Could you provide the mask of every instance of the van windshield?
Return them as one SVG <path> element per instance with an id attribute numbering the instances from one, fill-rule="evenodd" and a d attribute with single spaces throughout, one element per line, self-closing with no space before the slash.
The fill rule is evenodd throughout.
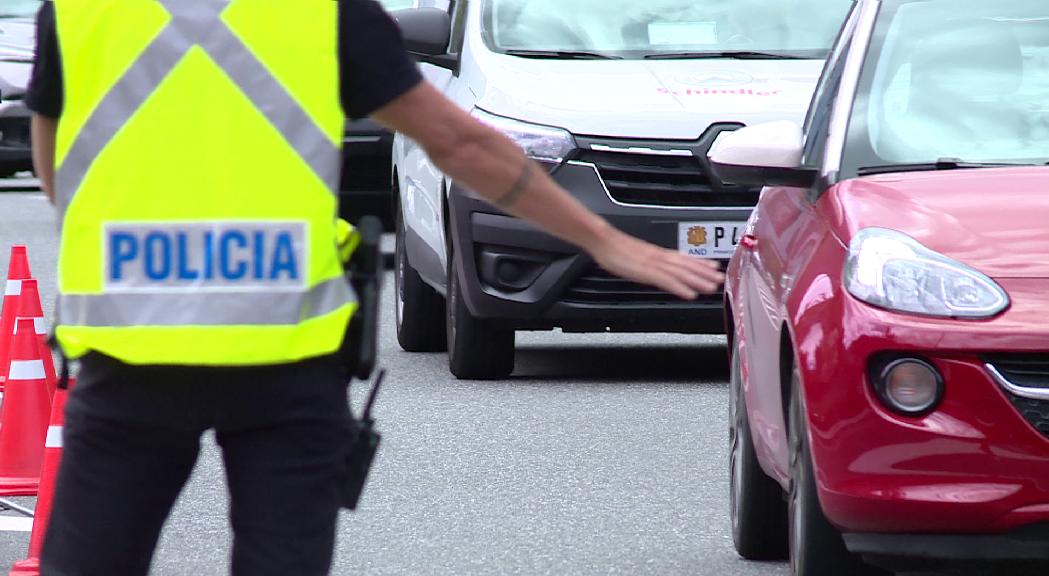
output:
<path id="1" fill-rule="evenodd" d="M 379 0 L 379 2 L 386 10 L 391 11 L 406 9 L 414 7 L 414 0 Z"/>
<path id="2" fill-rule="evenodd" d="M 40 0 L 5 0 L 0 8 L 0 17 L 30 17 L 35 16 L 41 5 Z"/>
<path id="3" fill-rule="evenodd" d="M 761 58 L 764 54 L 770 57 L 825 58 L 851 5 L 850 0 L 486 0 L 484 15 L 485 40 L 493 51 L 512 54 L 556 57 L 572 53 L 625 58 L 666 57 L 671 58 L 736 57 Z"/>

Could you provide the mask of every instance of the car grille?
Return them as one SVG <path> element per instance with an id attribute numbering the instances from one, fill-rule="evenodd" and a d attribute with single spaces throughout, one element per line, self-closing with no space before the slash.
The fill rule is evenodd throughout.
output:
<path id="1" fill-rule="evenodd" d="M 29 119 L 24 117 L 8 117 L 6 118 L 0 118 L 0 144 L 9 147 L 28 147 L 30 140 L 30 126 Z"/>
<path id="2" fill-rule="evenodd" d="M 562 299 L 569 303 L 609 305 L 613 304 L 640 305 L 647 304 L 679 304 L 683 302 L 674 295 L 663 291 L 616 277 L 595 265 L 586 269 L 584 272 L 566 292 Z M 702 295 L 697 302 L 709 304 L 720 304 L 723 300 L 723 294 Z"/>
<path id="3" fill-rule="evenodd" d="M 1049 437 L 1049 401 L 1024 398 L 1007 393 L 1016 409 L 1022 414 L 1027 421 L 1044 435 Z"/>
<path id="4" fill-rule="evenodd" d="M 1025 388 L 1044 389 L 1049 393 L 1049 354 L 998 354 L 985 357 L 985 361 L 1012 384 Z M 1012 403 L 1028 422 L 1046 436 L 1049 437 L 1049 400 L 1043 400 L 1027 398 L 1014 394 L 1007 389 L 1002 388 Z"/>
<path id="5" fill-rule="evenodd" d="M 595 166 L 613 200 L 621 204 L 675 208 L 722 207 L 728 208 L 751 207 L 756 205 L 760 190 L 727 184 L 715 179 L 706 157 L 707 153 L 720 134 L 740 128 L 739 124 L 722 124 L 713 126 L 696 141 L 651 141 L 578 137 L 579 149 L 573 160 Z"/>

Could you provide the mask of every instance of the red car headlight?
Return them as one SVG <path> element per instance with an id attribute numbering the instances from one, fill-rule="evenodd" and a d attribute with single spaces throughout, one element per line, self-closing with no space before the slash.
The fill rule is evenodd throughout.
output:
<path id="1" fill-rule="evenodd" d="M 894 311 L 928 316 L 964 319 L 983 319 L 995 316 L 1007 308 L 1010 301 L 1004 290 L 988 277 L 980 272 L 925 247 L 905 234 L 883 228 L 868 228 L 859 232 L 851 242 L 845 266 L 844 277 L 846 288 L 852 296 L 871 305 Z"/>

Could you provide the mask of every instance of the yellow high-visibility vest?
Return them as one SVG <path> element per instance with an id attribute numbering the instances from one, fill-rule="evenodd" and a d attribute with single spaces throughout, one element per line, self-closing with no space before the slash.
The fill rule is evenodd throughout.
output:
<path id="1" fill-rule="evenodd" d="M 338 3 L 326 0 L 55 0 L 57 28 L 63 66 L 65 99 L 57 137 L 56 194 L 62 223 L 57 336 L 70 358 L 96 351 L 132 364 L 243 366 L 290 362 L 337 352 L 357 303 L 340 263 L 337 200 L 344 118 L 339 98 Z"/>

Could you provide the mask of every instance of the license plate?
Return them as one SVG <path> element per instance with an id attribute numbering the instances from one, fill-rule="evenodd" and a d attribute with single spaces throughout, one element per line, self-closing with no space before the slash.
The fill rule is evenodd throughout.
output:
<path id="1" fill-rule="evenodd" d="M 722 259 L 730 259 L 744 232 L 746 222 L 681 222 L 679 225 L 678 248 L 681 253 L 699 258 Z"/>

